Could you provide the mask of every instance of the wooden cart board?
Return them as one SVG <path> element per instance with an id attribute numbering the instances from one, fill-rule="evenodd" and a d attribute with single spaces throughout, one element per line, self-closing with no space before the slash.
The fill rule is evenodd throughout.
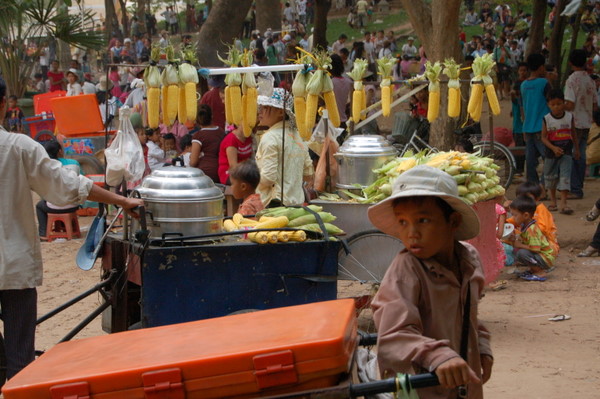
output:
<path id="1" fill-rule="evenodd" d="M 35 361 L 6 383 L 2 390 L 5 399 L 84 399 L 125 399 L 164 398 L 179 399 L 236 397 L 248 398 L 334 386 L 350 370 L 353 354 L 358 341 L 354 301 L 346 299 L 273 309 L 218 318 L 112 334 L 58 344 Z"/>

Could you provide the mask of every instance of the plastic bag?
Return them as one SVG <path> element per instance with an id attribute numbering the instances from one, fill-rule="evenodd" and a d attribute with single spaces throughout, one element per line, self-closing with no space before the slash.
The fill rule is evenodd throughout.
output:
<path id="1" fill-rule="evenodd" d="M 123 180 L 128 182 L 140 180 L 143 176 L 145 165 L 143 150 L 136 133 L 130 121 L 131 110 L 126 106 L 120 109 L 120 117 L 119 128 L 115 138 L 108 148 L 105 150 L 106 164 L 106 183 L 111 186 L 117 186 L 121 184 Z"/>
<path id="2" fill-rule="evenodd" d="M 338 163 L 334 156 L 337 152 L 339 148 L 337 141 L 333 140 L 330 135 L 327 135 L 322 148 L 315 172 L 314 181 L 314 188 L 319 192 L 323 192 L 327 187 L 327 178 L 329 175 L 330 181 L 330 186 L 332 190 L 335 190 L 336 184 L 338 180 Z M 327 163 L 329 163 L 329 173 L 327 173 Z"/>

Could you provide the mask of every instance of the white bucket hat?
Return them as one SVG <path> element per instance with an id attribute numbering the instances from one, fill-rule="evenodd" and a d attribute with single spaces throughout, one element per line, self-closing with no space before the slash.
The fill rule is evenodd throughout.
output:
<path id="1" fill-rule="evenodd" d="M 475 237 L 479 234 L 480 222 L 474 210 L 459 197 L 457 184 L 452 176 L 436 168 L 424 165 L 419 165 L 401 174 L 393 183 L 391 196 L 368 209 L 368 216 L 372 224 L 384 233 L 394 236 L 399 237 L 399 225 L 394 214 L 393 205 L 395 199 L 399 198 L 423 196 L 438 197 L 448 203 L 454 210 L 462 215 L 461 223 L 455 232 L 455 240 L 467 240 Z"/>
<path id="2" fill-rule="evenodd" d="M 291 122 L 295 125 L 295 116 L 293 112 L 293 95 L 282 88 L 274 88 L 271 96 L 261 95 L 259 94 L 257 98 L 257 104 L 260 106 L 267 106 L 282 109 L 284 109 L 289 118 Z"/>

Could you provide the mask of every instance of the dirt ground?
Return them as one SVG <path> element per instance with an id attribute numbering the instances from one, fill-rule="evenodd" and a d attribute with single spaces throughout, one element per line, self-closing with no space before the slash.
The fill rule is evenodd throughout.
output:
<path id="1" fill-rule="evenodd" d="M 569 216 L 555 214 L 561 251 L 556 263 L 556 271 L 543 283 L 521 281 L 505 273 L 500 277 L 509 281 L 507 288 L 499 291 L 488 291 L 481 302 L 480 317 L 492 331 L 495 362 L 492 378 L 485 387 L 486 398 L 529 398 L 558 399 L 570 396 L 582 399 L 597 398 L 600 379 L 598 364 L 600 357 L 600 258 L 576 258 L 577 251 L 586 247 L 596 227 L 596 223 L 586 222 L 584 216 L 600 195 L 600 180 L 586 179 L 585 199 L 569 202 L 576 214 Z M 99 281 L 99 263 L 90 271 L 82 271 L 75 265 L 75 256 L 83 239 L 62 242 L 42 243 L 44 263 L 44 284 L 39 289 L 39 315 L 43 314 L 91 287 Z M 38 327 L 36 347 L 41 350 L 48 350 L 102 301 L 95 293 L 82 302 L 45 322 Z M 99 317 L 76 337 L 81 338 L 103 334 Z M 570 320 L 555 322 L 547 320 L 555 314 L 569 314 Z M 83 217 L 79 219 L 83 226 L 88 226 L 93 217 Z M 505 115 L 494 123 L 506 125 L 509 118 Z M 502 102 L 504 110 L 508 109 L 508 102 Z M 515 190 L 513 185 L 508 195 Z"/>

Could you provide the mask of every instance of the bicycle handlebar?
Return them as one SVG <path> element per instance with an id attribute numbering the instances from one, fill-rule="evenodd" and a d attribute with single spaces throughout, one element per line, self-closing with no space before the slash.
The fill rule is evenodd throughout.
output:
<path id="1" fill-rule="evenodd" d="M 405 378 L 404 385 L 410 389 L 408 390 L 435 386 L 439 384 L 438 376 L 433 373 L 427 373 L 411 376 L 405 375 L 378 381 L 350 385 L 349 389 L 350 397 L 358 397 L 368 395 L 372 395 L 380 393 L 393 392 L 397 392 L 401 386 L 400 378 Z"/>

